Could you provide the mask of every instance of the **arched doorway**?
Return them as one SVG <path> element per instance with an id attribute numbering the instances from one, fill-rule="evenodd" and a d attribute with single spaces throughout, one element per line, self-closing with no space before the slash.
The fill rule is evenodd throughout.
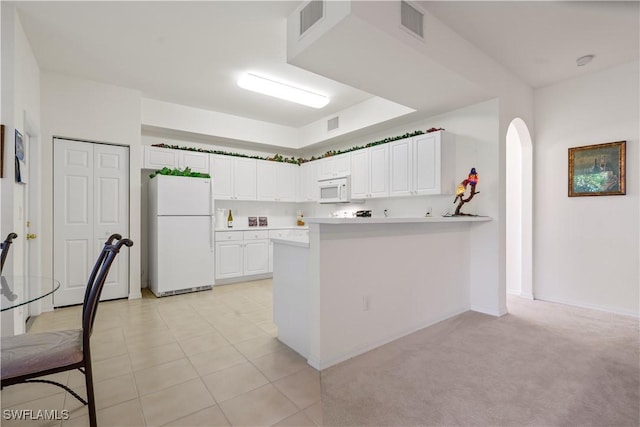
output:
<path id="1" fill-rule="evenodd" d="M 507 293 L 513 294 L 532 299 L 534 298 L 532 286 L 532 148 L 531 137 L 527 126 L 521 118 L 515 118 L 509 125 L 506 136 L 506 250 L 506 265 Z"/>

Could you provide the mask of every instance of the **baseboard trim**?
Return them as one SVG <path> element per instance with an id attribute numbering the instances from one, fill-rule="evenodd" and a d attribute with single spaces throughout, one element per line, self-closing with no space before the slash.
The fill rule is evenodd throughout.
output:
<path id="1" fill-rule="evenodd" d="M 507 311 L 506 307 L 502 307 L 498 309 L 479 306 L 471 306 L 470 310 L 498 317 L 500 317 L 507 314 L 508 311 Z"/>
<path id="2" fill-rule="evenodd" d="M 464 307 L 453 311 L 426 322 L 402 331 L 396 333 L 376 341 L 362 345 L 337 355 L 325 359 L 312 354 L 308 355 L 307 363 L 311 366 L 318 370 L 322 370 L 357 356 L 413 333 L 465 312 L 469 310 L 469 307 Z"/>
<path id="3" fill-rule="evenodd" d="M 216 279 L 214 286 L 221 285 L 231 284 L 235 283 L 251 281 L 272 278 L 274 274 L 270 273 L 261 274 L 248 276 L 242 276 L 230 278 L 222 279 Z"/>
<path id="4" fill-rule="evenodd" d="M 567 305 L 600 311 L 632 317 L 636 318 L 640 318 L 640 311 L 633 311 L 617 308 L 597 305 L 593 304 L 583 303 L 564 299 L 560 298 L 550 297 L 536 293 L 535 299 L 538 300 Z"/>

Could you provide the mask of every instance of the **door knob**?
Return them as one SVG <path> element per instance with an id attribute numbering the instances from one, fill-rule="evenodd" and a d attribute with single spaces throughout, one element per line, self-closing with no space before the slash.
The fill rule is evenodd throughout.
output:
<path id="1" fill-rule="evenodd" d="M 27 240 L 31 240 L 37 238 L 37 235 L 35 234 L 27 234 L 26 237 Z"/>

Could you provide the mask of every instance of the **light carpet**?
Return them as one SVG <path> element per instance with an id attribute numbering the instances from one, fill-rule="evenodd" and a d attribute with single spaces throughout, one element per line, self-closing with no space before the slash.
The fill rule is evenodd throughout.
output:
<path id="1" fill-rule="evenodd" d="M 323 371 L 321 375 L 324 426 L 640 426 L 640 363 L 639 320 L 635 318 L 540 301 L 532 301 L 510 296 L 508 302 L 509 314 L 499 318 L 469 311 Z"/>

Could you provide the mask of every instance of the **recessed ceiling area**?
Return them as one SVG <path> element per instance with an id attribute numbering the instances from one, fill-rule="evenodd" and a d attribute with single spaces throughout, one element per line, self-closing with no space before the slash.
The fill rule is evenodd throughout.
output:
<path id="1" fill-rule="evenodd" d="M 299 127 L 371 98 L 372 95 L 290 65 L 286 63 L 286 18 L 298 3 L 285 1 L 140 2 L 19 2 L 18 8 L 21 21 L 41 68 L 81 78 L 140 90 L 145 97 L 293 127 Z M 241 74 L 253 71 L 279 77 L 329 96 L 332 102 L 322 110 L 301 106 L 241 89 L 236 83 Z"/>
<path id="2" fill-rule="evenodd" d="M 534 88 L 546 86 L 570 78 L 638 59 L 640 54 L 640 2 L 634 1 L 421 1 L 417 3 L 499 63 L 509 69 L 522 80 Z M 596 54 L 593 62 L 581 69 L 576 67 L 575 59 L 588 54 Z"/>
<path id="3" fill-rule="evenodd" d="M 323 63 L 303 68 L 287 63 L 287 18 L 307 3 L 295 1 L 202 1 L 88 2 L 15 2 L 22 24 L 41 69 L 108 84 L 139 90 L 143 97 L 295 128 L 326 120 L 355 105 L 381 97 L 418 110 L 382 125 L 391 126 L 446 111 L 461 104 L 491 97 L 491 91 L 467 83 L 440 64 L 429 64 L 429 75 L 425 70 L 430 58 L 415 56 L 415 62 L 394 70 L 393 64 L 375 64 L 375 51 L 400 49 L 384 38 L 366 37 L 354 38 L 358 51 L 331 54 L 348 37 L 357 37 L 358 27 L 343 28 L 327 37 L 323 50 Z M 436 18 L 493 60 L 532 87 L 539 87 L 637 59 L 639 55 L 639 2 L 585 1 L 558 2 L 554 1 L 411 1 L 413 5 Z M 332 102 L 320 109 L 302 106 L 242 89 L 237 84 L 238 77 L 247 72 L 260 72 L 281 78 L 330 97 Z M 362 59 L 361 52 L 368 52 L 369 65 L 359 76 L 349 69 Z M 595 58 L 588 66 L 576 67 L 576 57 L 595 53 Z M 374 6 L 363 2 L 358 4 L 360 9 Z M 424 97 L 416 88 L 433 95 Z"/>

